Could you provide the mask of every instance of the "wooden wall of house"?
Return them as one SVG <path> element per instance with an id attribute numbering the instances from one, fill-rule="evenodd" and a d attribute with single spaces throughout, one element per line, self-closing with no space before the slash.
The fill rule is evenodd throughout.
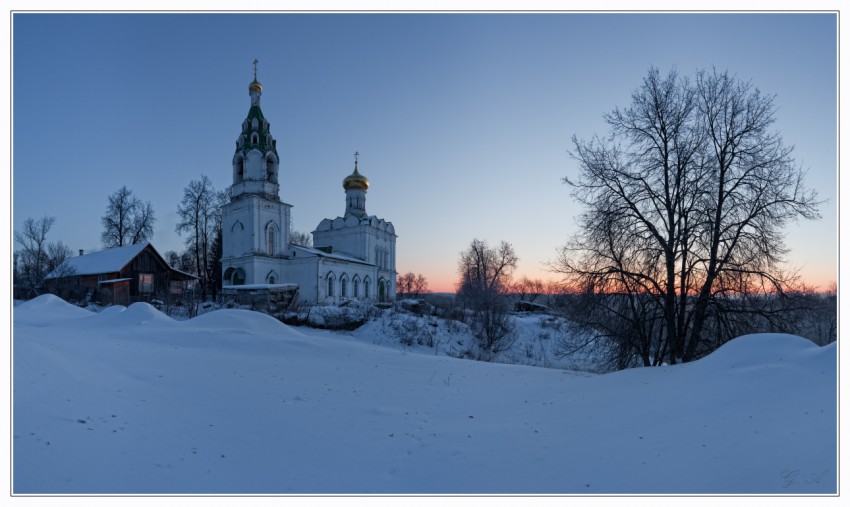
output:
<path id="1" fill-rule="evenodd" d="M 169 291 L 169 285 L 171 278 L 171 268 L 163 261 L 152 250 L 150 246 L 143 250 L 126 266 L 119 273 L 119 278 L 130 278 L 130 297 L 136 301 L 144 301 L 155 298 L 162 299 L 167 298 Z M 139 275 L 143 273 L 153 274 L 154 284 L 152 293 L 141 293 L 139 290 Z"/>
<path id="2" fill-rule="evenodd" d="M 84 300 L 89 293 L 93 294 L 98 288 L 98 275 L 81 275 L 47 280 L 45 284 L 48 291 L 61 297 L 67 300 Z"/>

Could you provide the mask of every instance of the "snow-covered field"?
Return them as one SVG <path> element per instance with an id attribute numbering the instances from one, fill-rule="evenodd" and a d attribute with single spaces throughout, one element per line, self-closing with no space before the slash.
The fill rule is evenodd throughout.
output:
<path id="1" fill-rule="evenodd" d="M 735 339 L 710 356 L 691 364 L 597 375 L 519 365 L 485 363 L 380 346 L 363 337 L 287 327 L 269 316 L 243 310 L 218 310 L 187 321 L 175 321 L 143 303 L 91 313 L 49 295 L 14 307 L 13 493 L 20 494 L 59 493 L 551 493 L 563 494 L 658 493 L 715 494 L 832 494 L 837 493 L 836 344 L 820 348 L 801 338 L 787 335 L 753 335 Z"/>

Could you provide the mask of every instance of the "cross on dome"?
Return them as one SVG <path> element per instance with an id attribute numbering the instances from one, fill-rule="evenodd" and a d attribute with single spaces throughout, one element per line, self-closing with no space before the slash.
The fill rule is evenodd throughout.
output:
<path id="1" fill-rule="evenodd" d="M 259 96 L 262 92 L 262 85 L 258 82 L 257 77 L 257 69 L 258 59 L 255 58 L 253 61 L 253 74 L 254 72 L 253 81 L 249 85 L 249 94 L 257 93 L 256 97 L 252 101 L 252 105 L 258 105 Z"/>

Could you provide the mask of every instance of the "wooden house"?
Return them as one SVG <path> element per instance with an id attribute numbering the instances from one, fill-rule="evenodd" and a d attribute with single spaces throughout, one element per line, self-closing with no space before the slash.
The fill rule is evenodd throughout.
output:
<path id="1" fill-rule="evenodd" d="M 127 305 L 133 302 L 159 300 L 165 302 L 180 300 L 185 292 L 194 287 L 197 277 L 172 268 L 154 248 L 151 244 L 145 243 L 118 247 L 70 258 L 46 277 L 45 286 L 48 291 L 68 300 L 99 302 L 103 304 Z"/>

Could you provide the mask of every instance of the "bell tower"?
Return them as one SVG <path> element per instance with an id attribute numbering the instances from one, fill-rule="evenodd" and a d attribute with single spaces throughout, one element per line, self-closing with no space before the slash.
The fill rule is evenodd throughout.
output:
<path id="1" fill-rule="evenodd" d="M 241 133 L 236 140 L 236 148 L 232 163 L 233 167 L 233 181 L 231 189 L 231 200 L 241 199 L 248 195 L 258 195 L 271 200 L 279 200 L 279 159 L 276 147 L 276 141 L 270 133 L 270 124 L 264 116 L 260 106 L 260 100 L 262 93 L 262 86 L 257 79 L 257 60 L 254 59 L 254 77 L 248 88 L 250 99 L 250 106 L 247 117 L 242 123 Z"/>
<path id="2" fill-rule="evenodd" d="M 279 195 L 279 158 L 275 141 L 270 132 L 270 126 L 261 109 L 260 104 L 263 88 L 257 78 L 257 59 L 253 63 L 253 78 L 248 87 L 250 102 L 249 111 L 241 126 L 241 132 L 236 140 L 236 147 L 232 162 L 232 183 L 229 202 L 222 209 L 222 261 L 223 285 L 262 284 L 277 284 L 285 274 L 284 263 L 292 254 L 290 244 L 290 205 L 281 201 Z"/>

